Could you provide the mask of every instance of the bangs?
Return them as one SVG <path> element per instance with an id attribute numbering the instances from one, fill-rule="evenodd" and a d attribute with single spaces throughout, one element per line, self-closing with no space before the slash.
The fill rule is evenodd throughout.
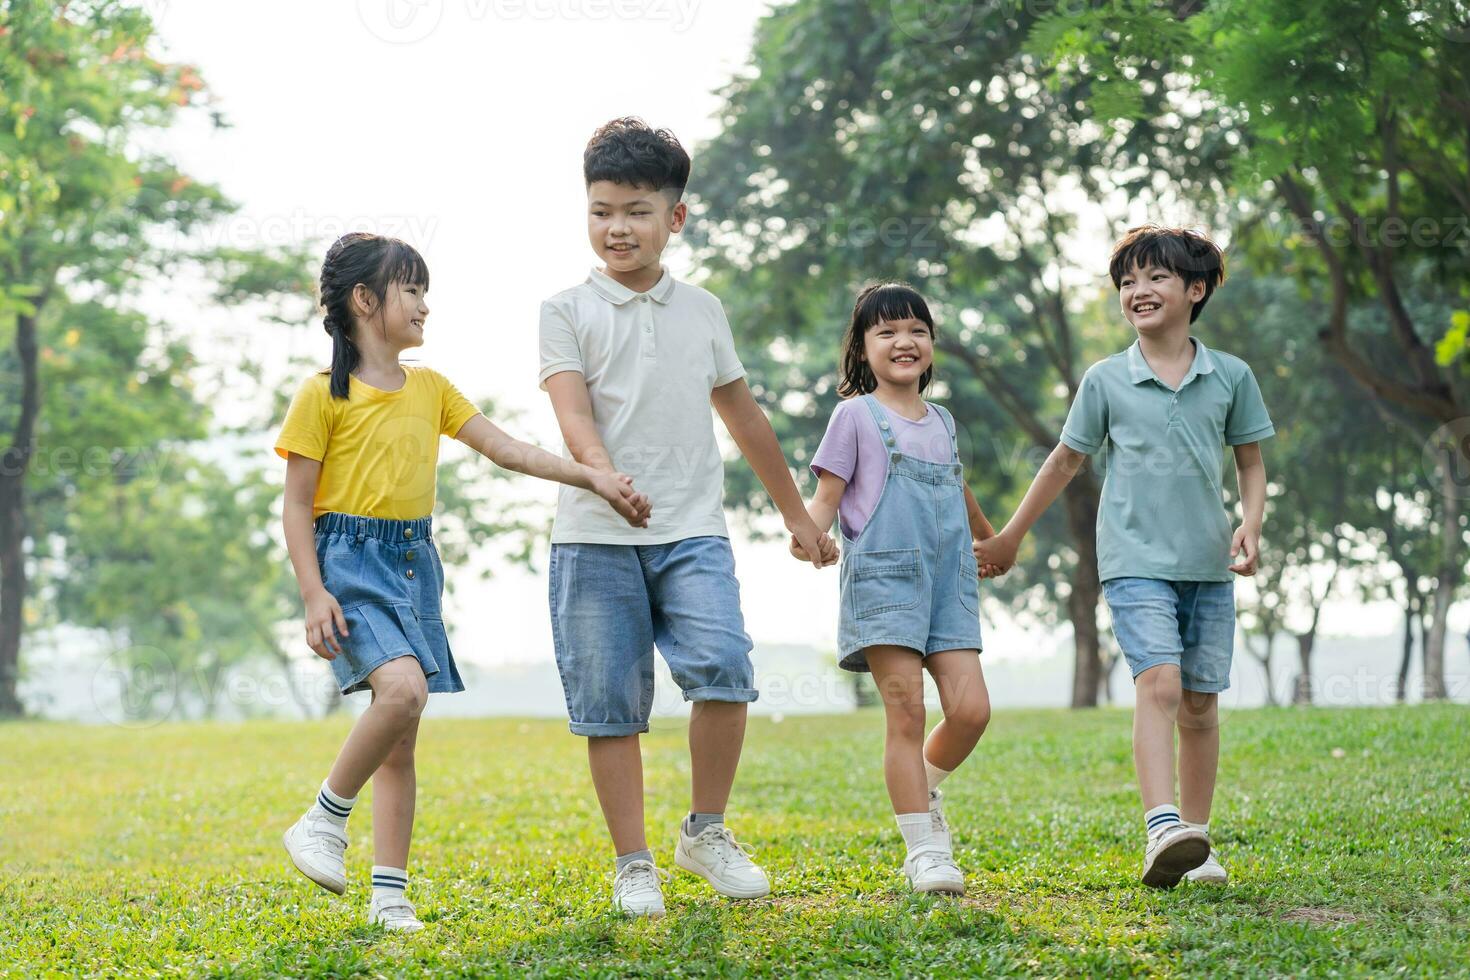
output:
<path id="1" fill-rule="evenodd" d="M 427 264 L 416 249 L 401 240 L 390 239 L 378 271 L 377 279 L 384 288 L 393 283 L 422 287 L 427 292 L 430 280 Z"/>
<path id="2" fill-rule="evenodd" d="M 923 297 L 911 287 L 901 283 L 888 283 L 875 288 L 860 300 L 854 312 L 854 324 L 859 337 L 878 322 L 914 319 L 922 321 L 933 330 L 934 324 L 931 313 Z"/>
<path id="3" fill-rule="evenodd" d="M 1115 248 L 1109 266 L 1109 273 L 1115 288 L 1121 287 L 1121 280 L 1133 270 L 1151 267 L 1166 269 L 1189 283 L 1204 281 L 1213 285 L 1223 279 L 1223 257 L 1217 246 L 1204 236 L 1171 229 L 1146 227 L 1132 230 Z"/>

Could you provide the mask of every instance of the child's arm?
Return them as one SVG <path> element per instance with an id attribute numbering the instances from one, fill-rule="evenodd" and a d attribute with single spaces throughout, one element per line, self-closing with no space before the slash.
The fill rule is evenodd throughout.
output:
<path id="1" fill-rule="evenodd" d="M 839 503 L 847 485 L 847 481 L 826 470 L 821 470 L 817 490 L 811 502 L 807 507 L 807 511 L 813 522 L 820 529 L 829 530 L 832 526 L 839 507 Z M 804 561 L 812 560 L 794 534 L 789 546 L 790 553 L 795 557 Z M 824 555 L 824 564 L 829 564 L 837 558 L 835 549 L 828 555 Z"/>
<path id="2" fill-rule="evenodd" d="M 969 525 L 972 533 L 972 549 L 979 567 L 980 578 L 989 578 L 1002 574 L 1002 570 L 995 566 L 983 562 L 980 553 L 979 543 L 995 536 L 996 532 L 980 507 L 967 483 L 964 488 Z"/>
<path id="3" fill-rule="evenodd" d="M 545 382 L 562 435 L 571 454 L 576 461 L 597 470 L 615 471 L 613 462 L 597 431 L 592 407 L 584 376 L 580 371 L 567 370 L 550 376 Z"/>
<path id="4" fill-rule="evenodd" d="M 1231 557 L 1241 556 L 1239 561 L 1229 566 L 1230 570 L 1240 575 L 1254 575 L 1259 557 L 1259 539 L 1263 521 L 1267 481 L 1259 442 L 1233 446 L 1237 473 L 1237 481 L 1243 509 L 1243 522 L 1234 533 L 1231 545 Z"/>
<path id="5" fill-rule="evenodd" d="M 569 460 L 512 437 L 496 426 L 482 414 L 477 414 L 466 422 L 455 435 L 456 439 L 475 450 L 500 467 L 535 477 L 554 481 L 592 491 L 605 500 L 633 527 L 646 527 L 651 508 L 645 495 L 633 491 L 632 479 L 611 469 L 600 469 Z"/>
<path id="6" fill-rule="evenodd" d="M 817 556 L 812 563 L 820 568 L 835 561 L 835 547 L 829 535 L 816 524 L 805 508 L 769 421 L 751 394 L 745 380 L 741 378 L 713 389 L 711 400 L 739 449 L 782 514 L 787 528 L 796 538 L 807 555 Z"/>
<path id="7" fill-rule="evenodd" d="M 319 657 L 331 661 L 341 651 L 337 635 L 348 636 L 344 615 L 337 600 L 325 589 L 318 564 L 313 526 L 314 499 L 322 467 L 321 461 L 292 452 L 288 457 L 283 506 L 283 526 L 289 555 L 306 609 L 306 635 L 308 644 Z"/>
<path id="8" fill-rule="evenodd" d="M 1039 470 L 1016 512 L 999 533 L 982 541 L 976 548 L 977 561 L 996 567 L 999 573 L 1004 573 L 1014 565 L 1019 545 L 1028 531 L 1079 471 L 1088 456 L 1063 443 L 1059 443 Z"/>

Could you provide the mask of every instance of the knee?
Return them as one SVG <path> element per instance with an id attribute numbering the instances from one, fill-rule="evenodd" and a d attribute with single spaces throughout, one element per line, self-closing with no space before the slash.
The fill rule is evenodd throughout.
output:
<path id="1" fill-rule="evenodd" d="M 374 675 L 374 705 L 380 712 L 407 727 L 416 724 L 427 704 L 428 697 L 427 680 L 417 662 L 411 658 L 403 658 L 387 665 Z"/>
<path id="2" fill-rule="evenodd" d="M 956 706 L 952 712 L 946 715 L 946 722 L 965 734 L 978 739 L 987 728 L 991 715 L 991 709 L 988 697 L 982 695 L 965 699 L 962 703 Z"/>
<path id="3" fill-rule="evenodd" d="M 887 705 L 887 725 L 890 738 L 906 741 L 919 742 L 924 738 L 926 717 L 923 702 L 913 703 L 905 702 Z"/>
<path id="4" fill-rule="evenodd" d="M 1177 715 L 1180 727 L 1184 729 L 1206 731 L 1218 727 L 1218 695 L 1186 691 L 1182 695 L 1182 702 Z"/>
<path id="5" fill-rule="evenodd" d="M 1141 676 L 1147 680 L 1139 686 L 1138 693 L 1141 701 L 1151 705 L 1172 719 L 1178 715 L 1183 698 L 1180 674 L 1177 668 L 1171 665 L 1164 665 L 1148 671 Z"/>

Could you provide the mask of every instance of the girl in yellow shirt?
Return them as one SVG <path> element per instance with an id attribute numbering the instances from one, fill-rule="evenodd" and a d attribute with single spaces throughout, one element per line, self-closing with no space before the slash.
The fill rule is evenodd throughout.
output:
<path id="1" fill-rule="evenodd" d="M 490 422 L 444 376 L 428 368 L 399 364 L 401 352 L 423 343 L 429 273 L 420 253 L 401 240 L 354 232 L 333 243 L 323 263 L 320 286 L 325 328 L 333 342 L 332 369 L 307 379 L 293 400 L 274 449 L 287 461 L 283 519 L 286 541 L 306 610 L 306 642 L 332 669 L 343 694 L 369 689 L 373 698 L 344 743 L 312 806 L 285 834 L 284 843 L 294 865 L 311 880 L 337 894 L 345 892 L 346 823 L 361 787 L 373 779 L 374 866 L 370 921 L 390 929 L 413 931 L 422 927 L 404 894 L 416 792 L 414 750 L 418 723 L 429 693 L 463 691 L 441 616 L 443 570 L 431 535 L 439 436 L 452 436 L 504 468 L 596 492 L 634 527 L 647 526 L 651 505 L 624 474 L 590 468 L 514 439 Z"/>

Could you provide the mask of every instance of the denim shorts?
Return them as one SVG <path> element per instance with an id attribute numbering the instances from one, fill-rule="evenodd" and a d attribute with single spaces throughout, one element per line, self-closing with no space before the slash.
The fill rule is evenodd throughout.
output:
<path id="1" fill-rule="evenodd" d="M 1104 594 L 1111 613 L 1114 633 L 1134 677 L 1162 663 L 1179 666 L 1183 689 L 1201 693 L 1217 693 L 1228 689 L 1233 652 L 1235 617 L 1232 582 L 1171 581 L 1145 578 L 1114 578 L 1104 583 Z"/>
<path id="2" fill-rule="evenodd" d="M 433 543 L 431 519 L 395 520 L 326 512 L 315 520 L 315 543 L 324 586 L 340 604 L 350 636 L 337 638 L 342 650 L 330 663 L 342 694 L 370 689 L 366 678 L 390 659 L 415 656 L 424 671 L 430 693 L 451 693 L 465 690 L 447 640 L 440 604 L 443 587 L 442 566 Z"/>
<path id="3" fill-rule="evenodd" d="M 555 544 L 550 552 L 549 593 L 555 654 L 573 734 L 606 737 L 647 732 L 654 692 L 654 647 L 663 656 L 686 701 L 756 701 L 750 639 L 744 631 L 732 549 L 725 537 L 703 536 L 657 545 Z"/>

